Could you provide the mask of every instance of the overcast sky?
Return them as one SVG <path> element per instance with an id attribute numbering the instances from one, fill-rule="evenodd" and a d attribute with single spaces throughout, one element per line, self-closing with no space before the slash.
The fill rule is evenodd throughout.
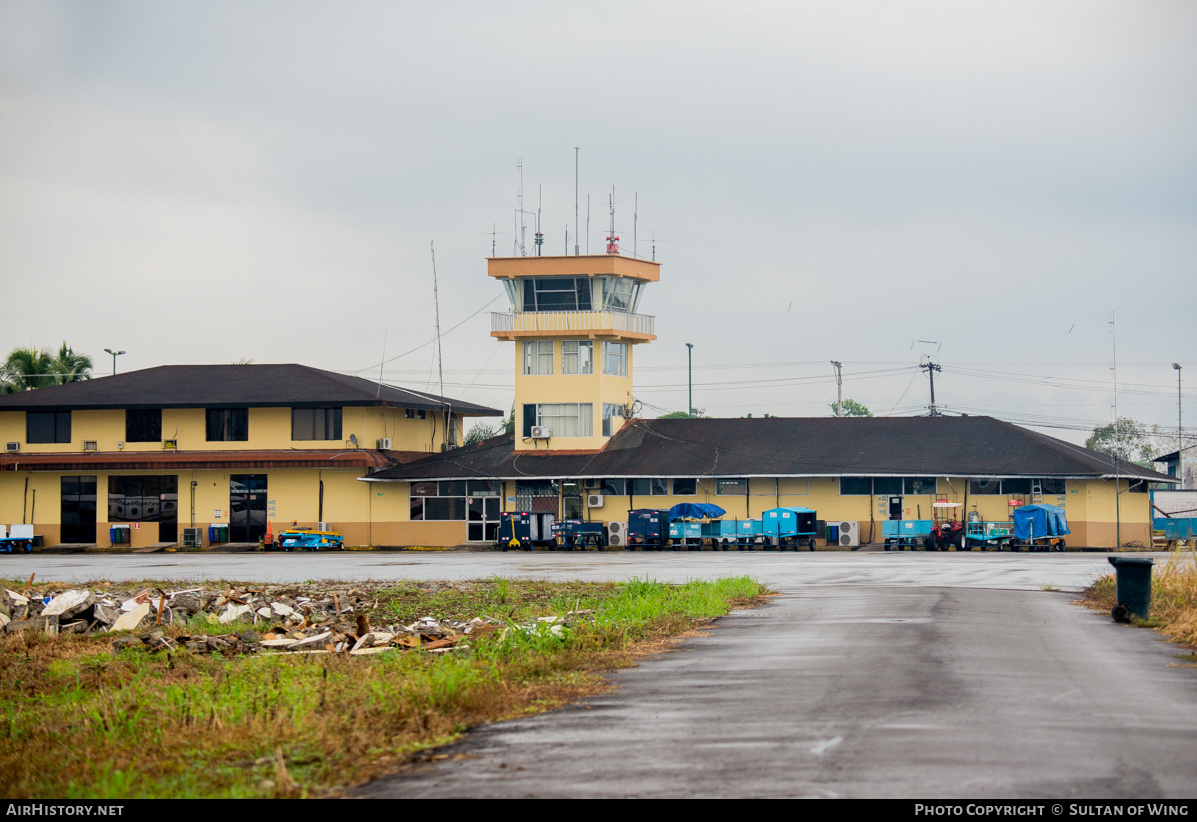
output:
<path id="1" fill-rule="evenodd" d="M 5 285 L 0 348 L 70 344 L 110 374 L 112 347 L 123 371 L 170 363 L 293 362 L 375 378 L 386 347 L 386 382 L 436 391 L 431 242 L 435 244 L 447 396 L 510 409 L 514 345 L 489 338 L 490 311 L 507 310 L 501 288 L 484 275 L 490 253 L 513 254 L 521 159 L 529 254 L 539 204 L 547 255 L 574 245 L 575 146 L 579 146 L 582 248 L 601 253 L 612 187 L 623 252 L 661 261 L 661 282 L 648 288 L 639 310 L 656 317 L 658 341 L 636 349 L 636 387 L 645 417 L 686 408 L 686 342 L 694 343 L 694 404 L 712 416 L 825 415 L 836 395 L 831 359 L 843 362 L 844 392 L 881 414 L 920 414 L 929 400 L 921 355 L 937 358 L 936 401 L 946 409 L 1059 426 L 1042 430 L 1075 442 L 1112 416 L 1115 339 L 1119 415 L 1175 428 L 1178 361 L 1184 368 L 1187 430 L 1197 424 L 1197 3 L 1181 2 L 884 2 L 674 3 L 126 2 L 0 1 L 0 267 Z"/>

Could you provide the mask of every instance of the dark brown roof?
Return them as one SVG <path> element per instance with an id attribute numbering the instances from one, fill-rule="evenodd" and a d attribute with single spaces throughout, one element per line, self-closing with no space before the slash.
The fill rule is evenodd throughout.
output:
<path id="1" fill-rule="evenodd" d="M 397 463 L 393 457 L 407 452 L 380 452 L 366 449 L 344 450 L 280 450 L 251 451 L 179 451 L 56 453 L 31 454 L 11 453 L 0 454 L 0 471 L 39 470 L 75 471 L 193 469 L 310 468 L 357 467 L 375 469 Z"/>
<path id="2" fill-rule="evenodd" d="M 503 416 L 504 411 L 388 385 L 296 364 L 229 364 L 225 365 L 168 365 L 0 396 L 0 410 L 150 408 L 381 406 L 433 410 L 442 410 L 446 402 L 456 414 L 476 416 Z"/>
<path id="3" fill-rule="evenodd" d="M 1098 477 L 1115 475 L 1115 466 L 1111 457 L 988 416 L 897 418 L 793 418 L 634 420 L 623 427 L 601 451 L 590 454 L 514 451 L 514 438 L 504 436 L 379 472 L 371 479 L 540 478 L 641 477 L 907 476 Z M 1120 464 L 1120 476 L 1158 481 L 1175 481 L 1165 475 L 1131 463 Z"/>

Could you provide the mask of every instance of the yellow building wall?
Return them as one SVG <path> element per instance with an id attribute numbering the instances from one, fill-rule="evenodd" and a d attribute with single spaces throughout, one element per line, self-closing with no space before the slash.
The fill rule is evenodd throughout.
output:
<path id="1" fill-rule="evenodd" d="M 517 450 L 598 450 L 610 439 L 602 435 L 602 403 L 631 406 L 633 398 L 633 378 L 634 345 L 628 344 L 627 377 L 603 374 L 603 340 L 594 339 L 593 374 L 560 374 L 562 363 L 562 340 L 583 339 L 575 336 L 553 339 L 554 374 L 548 375 L 524 375 L 523 370 L 523 339 L 515 342 L 515 396 L 519 398 L 515 409 L 516 437 L 515 446 Z M 593 437 L 561 437 L 554 435 L 547 441 L 525 441 L 521 435 L 524 430 L 523 405 L 536 403 L 591 403 Z M 621 419 L 612 427 L 612 434 L 618 430 Z"/>
<path id="2" fill-rule="evenodd" d="M 406 418 L 405 409 L 378 407 L 347 407 L 342 409 L 342 440 L 291 440 L 291 408 L 248 408 L 248 441 L 207 441 L 205 409 L 162 409 L 162 440 L 177 440 L 179 449 L 191 451 L 222 451 L 350 448 L 349 435 L 355 435 L 361 448 L 377 449 L 380 438 L 389 437 L 392 441 L 391 450 L 438 451 L 445 440 L 442 414 L 428 409 L 426 419 Z M 132 442 L 126 440 L 126 412 L 115 410 L 72 410 L 71 443 L 27 443 L 25 411 L 0 411 L 0 441 L 21 443 L 21 451 L 35 453 L 63 453 L 82 452 L 83 441 L 95 441 L 100 452 L 145 452 L 163 450 L 162 442 Z M 461 443 L 462 420 L 454 412 L 452 422 L 457 434 L 456 442 Z"/>

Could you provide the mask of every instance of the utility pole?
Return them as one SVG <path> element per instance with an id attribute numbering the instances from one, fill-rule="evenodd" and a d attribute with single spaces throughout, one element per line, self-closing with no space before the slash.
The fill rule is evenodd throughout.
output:
<path id="1" fill-rule="evenodd" d="M 934 373 L 942 370 L 939 365 L 929 359 L 926 363 L 919 364 L 920 369 L 928 373 L 930 384 L 930 405 L 928 406 L 929 416 L 935 417 L 940 415 L 935 402 L 934 385 Z"/>
<path id="2" fill-rule="evenodd" d="M 1180 481 L 1179 489 L 1184 489 L 1185 485 L 1185 480 L 1183 466 L 1183 450 L 1182 405 L 1182 370 L 1180 364 L 1173 362 L 1172 367 L 1177 371 L 1178 387 L 1178 434 L 1177 457 L 1177 477 Z"/>
<path id="3" fill-rule="evenodd" d="M 685 343 L 688 350 L 688 417 L 692 418 L 694 415 L 694 409 L 692 397 L 692 353 L 693 343 Z"/>
<path id="4" fill-rule="evenodd" d="M 841 372 L 842 364 L 838 361 L 831 361 L 836 373 L 837 391 L 837 399 L 835 409 L 835 416 L 838 417 L 842 416 L 842 383 Z"/>

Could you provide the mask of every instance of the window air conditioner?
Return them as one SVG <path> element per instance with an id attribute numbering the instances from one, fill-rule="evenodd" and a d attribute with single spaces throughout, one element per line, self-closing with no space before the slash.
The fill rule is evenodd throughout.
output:
<path id="1" fill-rule="evenodd" d="M 534 439 L 547 439 L 551 437 L 550 429 L 546 426 L 533 426 L 531 430 L 531 437 Z"/>
<path id="2" fill-rule="evenodd" d="M 859 521 L 841 521 L 839 525 L 839 545 L 842 547 L 856 547 L 860 545 Z"/>
<path id="3" fill-rule="evenodd" d="M 392 442 L 391 438 L 380 438 L 378 441 L 378 450 L 392 450 Z"/>
<path id="4" fill-rule="evenodd" d="M 587 506 L 590 508 L 601 508 L 604 504 L 604 496 L 601 494 L 587 494 Z"/>
<path id="5" fill-rule="evenodd" d="M 98 451 L 98 445 L 97 441 L 83 441 L 82 447 L 83 451 Z"/>
<path id="6" fill-rule="evenodd" d="M 11 452 L 16 452 L 20 450 L 20 442 L 7 442 L 6 447 L 6 451 Z"/>

